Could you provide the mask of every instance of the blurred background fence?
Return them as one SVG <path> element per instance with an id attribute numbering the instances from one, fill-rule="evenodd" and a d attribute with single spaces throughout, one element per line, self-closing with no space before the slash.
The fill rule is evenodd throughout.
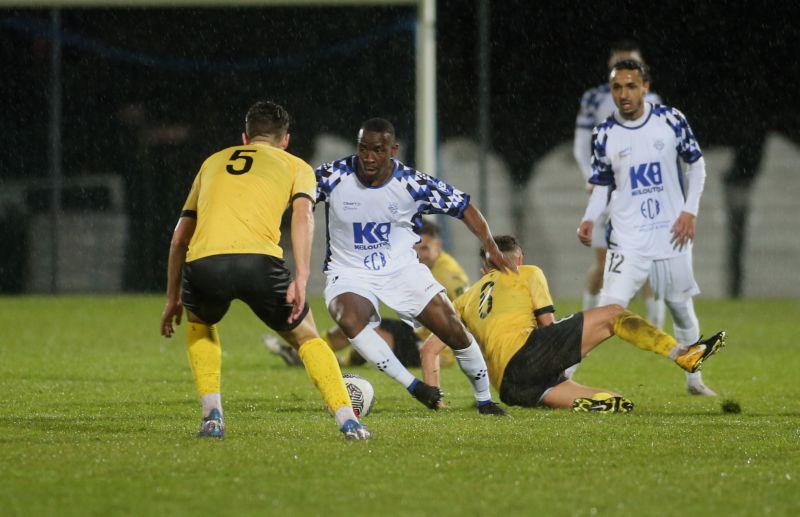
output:
<path id="1" fill-rule="evenodd" d="M 169 238 L 191 181 L 205 156 L 239 141 L 245 109 L 256 100 L 267 97 L 285 104 L 294 117 L 291 151 L 314 165 L 352 153 L 357 129 L 363 120 L 380 115 L 396 123 L 405 162 L 415 166 L 417 133 L 416 60 L 417 11 L 413 5 L 297 5 L 229 7 L 66 7 L 58 10 L 58 34 L 53 35 L 51 8 L 0 8 L 0 53 L 4 73 L 0 86 L 0 224 L 0 293 L 163 291 Z M 800 119 L 792 108 L 800 75 L 798 35 L 790 24 L 800 13 L 794 4 L 696 2 L 680 6 L 644 2 L 588 3 L 575 1 L 491 2 L 471 1 L 439 0 L 436 4 L 437 165 L 429 171 L 471 193 L 496 232 L 514 232 L 522 238 L 529 260 L 544 267 L 556 297 L 578 297 L 591 252 L 579 245 L 574 233 L 586 201 L 581 176 L 569 152 L 580 93 L 604 80 L 608 43 L 626 37 L 638 39 L 654 74 L 653 88 L 669 103 L 685 111 L 706 153 L 709 176 L 699 218 L 694 267 L 705 296 L 800 297 L 800 240 L 796 233 L 800 192 Z M 53 196 L 51 115 L 54 69 L 51 50 L 55 39 L 61 41 L 60 72 L 61 95 L 59 196 Z M 456 220 L 439 220 L 445 227 L 445 242 L 475 279 L 477 275 L 476 242 Z M 486 179 L 482 181 L 479 109 L 481 64 L 489 81 Z M 731 206 L 745 213 L 746 240 L 741 250 L 731 249 Z M 489 53 L 482 62 L 478 45 L 481 19 L 489 30 Z M 324 220 L 318 215 L 315 263 L 320 265 L 324 246 Z M 736 276 L 730 265 L 740 258 L 744 274 Z M 321 274 L 316 275 L 310 289 L 321 293 Z"/>

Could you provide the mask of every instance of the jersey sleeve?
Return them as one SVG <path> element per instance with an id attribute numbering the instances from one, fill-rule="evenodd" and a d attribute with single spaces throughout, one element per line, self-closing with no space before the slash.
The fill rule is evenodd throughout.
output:
<path id="1" fill-rule="evenodd" d="M 440 214 L 447 215 L 461 219 L 465 210 L 469 204 L 470 196 L 449 184 L 418 171 L 414 171 L 414 175 L 405 175 L 401 180 L 410 194 L 420 205 L 420 214 Z"/>
<path id="2" fill-rule="evenodd" d="M 692 130 L 684 114 L 673 107 L 671 113 L 675 120 L 673 126 L 677 140 L 677 151 L 679 156 L 687 163 L 693 163 L 703 156 L 703 154 Z"/>
<path id="3" fill-rule="evenodd" d="M 543 314 L 555 312 L 547 281 L 541 269 L 535 266 L 529 280 L 529 288 L 533 310 L 533 314 L 537 317 Z"/>
<path id="4" fill-rule="evenodd" d="M 588 183 L 599 185 L 614 186 L 614 176 L 611 162 L 606 153 L 606 147 L 608 134 L 604 126 L 599 126 L 593 131 L 592 140 L 592 154 L 591 161 L 592 175 Z"/>
<path id="5" fill-rule="evenodd" d="M 188 217 L 197 218 L 197 211 L 199 196 L 201 176 L 202 169 L 196 176 L 193 182 L 189 193 L 181 211 L 181 217 Z"/>
<path id="6" fill-rule="evenodd" d="M 294 182 L 292 187 L 291 198 L 292 201 L 299 197 L 306 197 L 315 203 L 317 196 L 317 180 L 315 174 L 310 165 L 303 161 L 300 161 L 295 177 Z"/>
<path id="7" fill-rule="evenodd" d="M 341 159 L 332 162 L 328 162 L 323 164 L 315 170 L 316 182 L 316 203 L 328 202 L 331 192 L 341 181 L 343 177 L 353 172 L 353 156 Z"/>

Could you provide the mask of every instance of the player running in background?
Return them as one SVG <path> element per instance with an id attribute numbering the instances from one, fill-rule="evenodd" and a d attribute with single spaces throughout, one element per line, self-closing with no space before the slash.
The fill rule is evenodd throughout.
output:
<path id="1" fill-rule="evenodd" d="M 487 359 L 491 381 L 503 403 L 527 407 L 546 406 L 554 408 L 572 408 L 577 411 L 600 411 L 627 412 L 634 408 L 630 400 L 608 390 L 580 385 L 564 376 L 565 368 L 580 361 L 590 350 L 615 335 L 639 348 L 670 358 L 686 371 L 695 371 L 724 344 L 725 333 L 721 332 L 704 341 L 699 341 L 686 351 L 675 339 L 644 319 L 618 305 L 603 306 L 574 314 L 558 321 L 554 320 L 554 307 L 545 276 L 537 266 L 522 265 L 523 251 L 513 236 L 497 236 L 494 240 L 506 257 L 519 265 L 519 275 L 509 275 L 498 270 L 484 258 L 482 271 L 486 274 L 463 295 L 456 299 L 455 307 L 469 330 L 478 340 Z M 439 378 L 433 358 L 445 347 L 436 336 L 431 336 L 422 348 L 424 380 L 433 385 L 439 385 Z M 481 258 L 486 255 L 481 248 Z"/>
<path id="2" fill-rule="evenodd" d="M 442 249 L 439 225 L 423 219 L 420 231 L 420 241 L 414 246 L 420 261 L 430 269 L 435 279 L 444 287 L 448 297 L 452 301 L 469 287 L 469 278 L 459 263 Z M 388 344 L 404 367 L 421 367 L 419 348 L 431 332 L 422 327 L 416 329 L 402 320 L 387 318 L 382 318 L 379 326 L 374 329 Z M 302 366 L 302 361 L 294 348 L 269 333 L 262 338 L 269 351 L 279 356 L 290 366 Z M 339 327 L 335 326 L 321 334 L 333 351 L 342 350 L 350 345 L 347 338 Z M 365 361 L 352 347 L 344 361 L 344 366 L 364 365 Z M 455 361 L 449 348 L 443 352 L 443 365 L 448 366 Z"/>
<path id="3" fill-rule="evenodd" d="M 695 221 L 706 176 L 703 154 L 685 116 L 677 109 L 645 101 L 649 86 L 649 70 L 638 60 L 624 60 L 614 65 L 610 74 L 610 85 L 617 111 L 594 130 L 591 184 L 595 185 L 578 231 L 579 240 L 586 246 L 590 245 L 595 222 L 606 207 L 608 197 L 611 192 L 609 250 L 606 258 L 604 281 L 600 297 L 600 305 L 617 304 L 624 307 L 648 279 L 657 298 L 664 298 L 673 318 L 674 335 L 682 345 L 688 346 L 700 339 L 700 331 L 692 297 L 700 292 L 692 268 L 692 242 L 695 236 Z M 687 374 L 687 389 L 692 395 L 717 395 L 704 385 L 700 372 Z"/>
<path id="4" fill-rule="evenodd" d="M 400 362 L 386 343 L 374 329 L 380 323 L 379 300 L 394 309 L 403 320 L 424 325 L 451 347 L 459 365 L 471 383 L 480 414 L 506 415 L 504 411 L 492 401 L 486 365 L 478 345 L 460 322 L 440 283 L 435 280 L 429 268 L 420 263 L 414 250 L 423 214 L 445 214 L 461 219 L 486 247 L 490 261 L 503 270 L 517 268 L 499 252 L 483 215 L 469 203 L 469 196 L 450 185 L 406 166 L 394 158 L 398 149 L 393 124 L 383 119 L 375 118 L 365 122 L 358 133 L 357 154 L 323 165 L 317 169 L 317 201 L 326 203 L 328 248 L 324 269 L 326 275 L 325 302 L 334 320 L 360 355 L 403 386 L 418 400 L 433 410 L 439 406 L 442 395 L 440 390 L 416 379 Z"/>
<path id="5" fill-rule="evenodd" d="M 316 186 L 313 170 L 308 164 L 285 151 L 289 141 L 289 115 L 283 107 L 271 102 L 258 102 L 248 110 L 245 121 L 246 131 L 242 136 L 243 145 L 224 149 L 206 159 L 195 179 L 174 232 L 170 248 L 168 266 L 167 301 L 161 320 L 161 334 L 166 337 L 172 336 L 185 308 L 187 313 L 187 352 L 201 402 L 203 418 L 198 437 L 224 437 L 224 422 L 220 391 L 221 347 L 216 325 L 226 313 L 233 299 L 243 300 L 262 321 L 298 349 L 310 377 L 333 412 L 342 433 L 349 439 L 367 439 L 371 434 L 357 421 L 335 355 L 319 336 L 305 298 L 313 233 L 313 202 Z M 281 217 L 288 206 L 292 207 L 291 238 L 296 270 L 294 281 L 282 260 L 283 252 L 279 245 Z"/>
<path id="6" fill-rule="evenodd" d="M 616 109 L 609 84 L 607 81 L 602 84 L 588 90 L 582 95 L 580 109 L 576 119 L 573 146 L 573 155 L 583 175 L 587 188 L 590 192 L 593 186 L 589 181 L 592 175 L 591 160 L 592 153 L 591 142 L 593 129 L 613 114 Z M 608 214 L 605 210 L 596 222 L 593 230 L 591 246 L 595 253 L 595 259 L 587 273 L 583 302 L 583 310 L 598 306 L 598 297 L 603 281 L 603 274 L 607 247 L 606 236 Z M 627 59 L 633 59 L 644 63 L 640 47 L 637 43 L 631 40 L 622 40 L 611 45 L 608 66 L 609 72 L 615 63 Z M 659 327 L 663 327 L 665 311 L 664 301 L 654 297 L 647 282 L 642 290 L 648 319 Z M 648 90 L 646 101 L 656 104 L 661 102 L 660 96 Z"/>

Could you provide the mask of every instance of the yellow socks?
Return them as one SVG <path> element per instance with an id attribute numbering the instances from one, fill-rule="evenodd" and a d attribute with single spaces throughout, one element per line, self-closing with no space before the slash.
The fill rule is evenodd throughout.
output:
<path id="1" fill-rule="evenodd" d="M 198 323 L 187 322 L 187 352 L 199 395 L 202 397 L 208 394 L 220 392 L 221 352 L 221 347 L 216 327 Z"/>
<path id="2" fill-rule="evenodd" d="M 641 349 L 652 351 L 662 356 L 669 357 L 671 351 L 677 342 L 673 337 L 667 334 L 640 316 L 627 310 L 617 316 L 614 326 L 615 335 Z"/>
<path id="3" fill-rule="evenodd" d="M 315 338 L 302 344 L 298 351 L 308 374 L 314 384 L 321 393 L 326 404 L 334 413 L 343 407 L 351 407 L 351 401 L 343 380 L 341 372 L 336 357 L 326 342 L 320 338 Z"/>

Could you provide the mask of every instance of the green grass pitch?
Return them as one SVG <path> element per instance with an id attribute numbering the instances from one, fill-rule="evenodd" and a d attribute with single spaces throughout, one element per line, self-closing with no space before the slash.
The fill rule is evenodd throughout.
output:
<path id="1" fill-rule="evenodd" d="M 185 353 L 185 330 L 169 341 L 157 335 L 163 299 L 159 296 L 0 297 L 0 469 L 0 515 L 462 515 L 606 515 L 703 516 L 800 515 L 800 345 L 800 302 L 795 300 L 697 301 L 697 309 L 706 335 L 723 328 L 729 332 L 728 347 L 705 365 L 705 381 L 722 395 L 718 399 L 686 396 L 682 371 L 666 360 L 614 339 L 592 352 L 575 377 L 579 382 L 620 391 L 637 404 L 634 413 L 620 415 L 576 414 L 566 411 L 509 409 L 514 419 L 483 418 L 476 413 L 468 384 L 456 367 L 444 371 L 443 382 L 450 408 L 437 414 L 424 408 L 390 380 L 370 368 L 348 369 L 367 377 L 375 386 L 378 404 L 365 421 L 376 437 L 367 443 L 345 443 L 302 368 L 288 368 L 261 345 L 262 324 L 238 301 L 220 326 L 223 348 L 223 385 L 227 430 L 225 441 L 198 440 L 199 409 Z M 719 407 L 726 397 L 741 403 L 742 413 L 723 413 Z M 313 302 L 319 326 L 331 324 L 318 299 Z M 575 302 L 559 306 L 561 316 L 578 307 Z"/>

